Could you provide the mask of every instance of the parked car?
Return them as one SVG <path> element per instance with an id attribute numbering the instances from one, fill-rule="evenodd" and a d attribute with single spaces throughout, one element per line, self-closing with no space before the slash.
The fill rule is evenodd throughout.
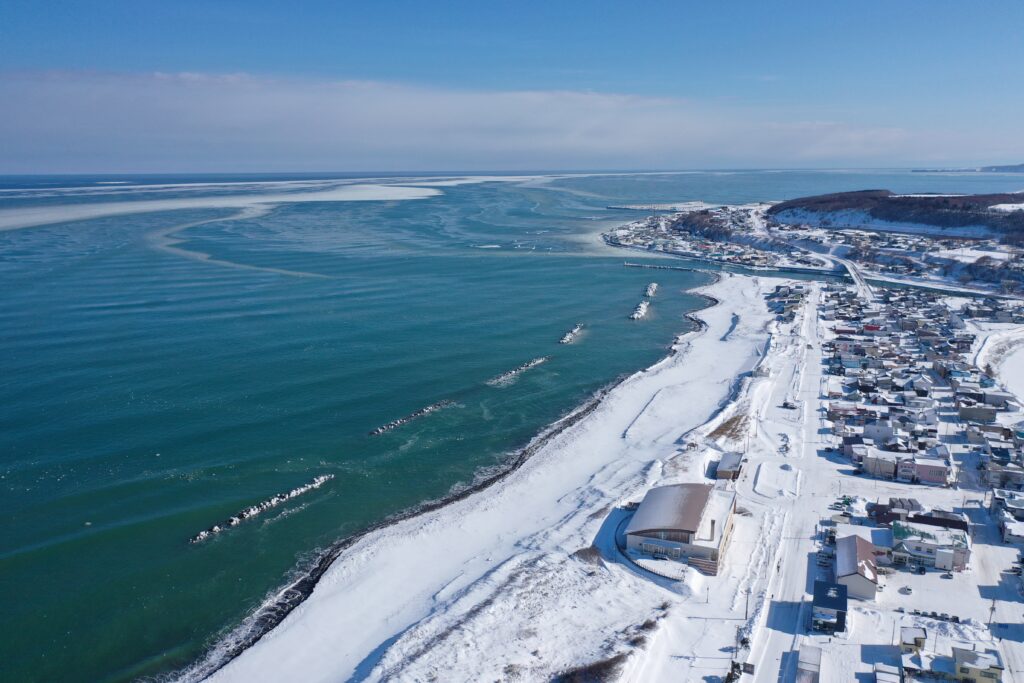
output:
<path id="1" fill-rule="evenodd" d="M 916 570 L 916 573 L 920 575 L 925 575 L 927 571 L 926 567 L 923 565 L 919 565 Z"/>

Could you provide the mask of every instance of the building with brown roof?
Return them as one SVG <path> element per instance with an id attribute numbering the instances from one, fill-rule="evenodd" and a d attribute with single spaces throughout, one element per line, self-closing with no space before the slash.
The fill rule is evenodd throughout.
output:
<path id="1" fill-rule="evenodd" d="M 707 573 L 716 574 L 732 531 L 736 497 L 734 492 L 718 489 L 710 484 L 686 483 L 658 487 L 648 491 L 626 528 L 627 549 L 638 553 L 684 561 Z"/>

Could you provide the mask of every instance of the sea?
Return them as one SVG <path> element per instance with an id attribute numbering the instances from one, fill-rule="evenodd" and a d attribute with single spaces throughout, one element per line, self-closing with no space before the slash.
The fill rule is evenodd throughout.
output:
<path id="1" fill-rule="evenodd" d="M 692 290 L 711 281 L 708 271 L 630 269 L 623 261 L 666 265 L 672 261 L 604 246 L 600 233 L 646 214 L 608 206 L 695 201 L 738 204 L 846 190 L 885 188 L 901 192 L 1024 191 L 1024 175 L 854 170 L 564 174 L 512 178 L 503 174 L 103 175 L 0 177 L 0 271 L 0 633 L 0 679 L 7 681 L 90 681 L 168 680 L 209 651 L 267 600 L 347 537 L 496 477 L 540 431 L 605 388 L 665 356 L 676 336 L 694 328 L 689 315 L 707 302 Z M 629 319 L 650 281 L 660 285 L 646 319 Z M 430 187 L 418 199 L 392 200 L 395 188 Z M 369 187 L 362 201 L 335 201 L 353 186 Z M 583 327 L 571 345 L 558 340 L 578 323 Z"/>

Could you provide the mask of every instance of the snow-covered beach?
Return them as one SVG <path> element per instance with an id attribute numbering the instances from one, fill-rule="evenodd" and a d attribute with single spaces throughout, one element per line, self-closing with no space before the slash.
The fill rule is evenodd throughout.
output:
<path id="1" fill-rule="evenodd" d="M 703 463 L 690 463 L 680 437 L 709 420 L 735 391 L 737 378 L 754 368 L 769 336 L 762 294 L 779 281 L 727 275 L 702 291 L 720 303 L 698 313 L 705 326 L 678 339 L 674 354 L 614 387 L 588 415 L 547 442 L 519 469 L 489 488 L 443 507 L 368 534 L 345 551 L 326 572 L 309 597 L 277 627 L 211 677 L 217 681 L 269 680 L 284 677 L 309 681 L 402 679 L 491 680 L 516 675 L 532 681 L 635 649 L 644 624 L 656 624 L 674 604 L 701 592 L 700 576 L 673 586 L 615 557 L 614 535 L 621 503 L 639 499 L 649 487 L 690 467 L 703 474 Z M 191 677 L 200 678 L 209 669 L 198 668 Z"/>

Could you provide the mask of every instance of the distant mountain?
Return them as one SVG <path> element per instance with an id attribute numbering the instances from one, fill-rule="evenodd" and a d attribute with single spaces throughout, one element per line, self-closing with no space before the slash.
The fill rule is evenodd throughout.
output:
<path id="1" fill-rule="evenodd" d="M 1024 173 L 1024 163 L 1020 164 L 1008 165 L 990 166 L 982 167 L 978 170 L 982 172 Z"/>
<path id="2" fill-rule="evenodd" d="M 912 172 L 919 173 L 950 172 L 956 172 L 960 173 L 969 172 L 984 172 L 1007 173 L 1024 173 L 1024 163 L 1020 164 L 1006 165 L 987 166 L 975 168 L 957 168 L 935 169 L 912 169 Z"/>

